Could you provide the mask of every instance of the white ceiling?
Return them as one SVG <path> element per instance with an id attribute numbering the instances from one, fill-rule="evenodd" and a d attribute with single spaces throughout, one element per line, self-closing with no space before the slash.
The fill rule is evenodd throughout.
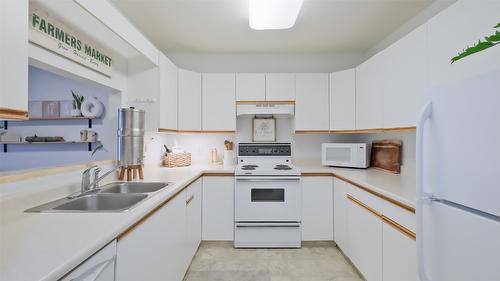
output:
<path id="1" fill-rule="evenodd" d="M 269 53 L 278 52 L 295 53 L 320 52 L 325 53 L 348 52 L 365 52 L 436 0 L 305 0 L 295 26 L 288 30 L 274 31 L 255 31 L 248 27 L 248 0 L 110 0 L 164 52 L 246 53 Z"/>

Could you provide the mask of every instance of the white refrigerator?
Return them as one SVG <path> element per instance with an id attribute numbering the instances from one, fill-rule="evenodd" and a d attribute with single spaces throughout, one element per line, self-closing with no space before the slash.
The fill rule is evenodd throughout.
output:
<path id="1" fill-rule="evenodd" d="M 417 246 L 419 274 L 421 281 L 500 281 L 500 71 L 497 71 L 434 89 L 429 94 L 429 102 L 421 112 L 417 125 Z"/>

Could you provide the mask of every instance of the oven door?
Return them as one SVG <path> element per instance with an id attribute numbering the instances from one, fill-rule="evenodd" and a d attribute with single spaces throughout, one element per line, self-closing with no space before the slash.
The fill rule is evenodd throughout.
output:
<path id="1" fill-rule="evenodd" d="M 238 222 L 301 222 L 301 197 L 302 193 L 300 177 L 268 176 L 264 177 L 252 176 L 246 177 L 237 177 L 235 188 L 235 221 Z"/>

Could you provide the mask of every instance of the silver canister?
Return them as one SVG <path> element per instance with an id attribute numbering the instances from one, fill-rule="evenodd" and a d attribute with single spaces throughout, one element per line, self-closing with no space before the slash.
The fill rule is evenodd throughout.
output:
<path id="1" fill-rule="evenodd" d="M 118 161 L 120 166 L 125 166 L 142 165 L 144 157 L 144 143 L 145 121 L 145 111 L 131 107 L 129 108 L 120 108 L 118 111 L 118 120 L 117 143 L 118 141 L 117 149 Z"/>

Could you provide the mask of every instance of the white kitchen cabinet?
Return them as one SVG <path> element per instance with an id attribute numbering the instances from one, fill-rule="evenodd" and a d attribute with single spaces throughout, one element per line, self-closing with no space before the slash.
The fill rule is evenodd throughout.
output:
<path id="1" fill-rule="evenodd" d="M 203 177 L 203 200 L 202 207 L 203 211 L 202 236 L 202 240 L 223 240 L 234 241 L 234 177 L 208 176 Z"/>
<path id="2" fill-rule="evenodd" d="M 186 267 L 186 259 L 183 258 L 186 252 L 186 192 L 182 192 L 174 198 L 124 236 L 118 239 L 116 273 L 116 280 L 123 281 L 129 281 L 145 280 L 158 281 L 162 280 L 173 281 L 178 281 L 183 279 Z"/>
<path id="3" fill-rule="evenodd" d="M 403 280 L 408 281 L 418 281 L 419 279 L 417 269 L 416 241 L 402 233 L 392 226 L 384 222 L 383 225 L 383 281 L 399 281 Z"/>
<path id="4" fill-rule="evenodd" d="M 383 97 L 384 99 L 383 74 L 384 64 L 388 63 L 385 59 L 385 55 L 384 50 L 356 67 L 356 129 L 358 130 L 383 128 L 384 108 L 383 109 L 384 104 Z"/>
<path id="5" fill-rule="evenodd" d="M 160 128 L 164 129 L 177 130 L 177 118 L 178 110 L 177 112 L 178 100 L 178 68 L 164 55 L 161 52 L 159 56 L 160 80 Z"/>
<path id="6" fill-rule="evenodd" d="M 265 101 L 266 89 L 266 79 L 265 74 L 261 73 L 237 73 L 236 76 L 236 101 Z"/>
<path id="7" fill-rule="evenodd" d="M 115 281 L 115 269 L 117 245 L 116 240 L 114 240 L 105 246 L 82 263 L 76 268 L 59 280 L 61 281 L 84 280 L 103 281 Z"/>
<path id="8" fill-rule="evenodd" d="M 367 281 L 382 281 L 382 221 L 379 214 L 373 213 L 365 207 L 348 199 L 347 204 L 348 236 L 349 242 L 349 257 L 353 263 L 362 274 Z M 372 207 L 367 202 L 360 202 L 371 209 Z"/>
<path id="9" fill-rule="evenodd" d="M 296 74 L 296 95 L 295 118 L 295 131 L 329 131 L 329 75 L 325 73 L 305 73 L 303 74 Z"/>
<path id="10" fill-rule="evenodd" d="M 500 54 L 500 50 L 499 46 L 495 46 L 484 51 L 477 53 L 451 64 L 451 58 L 455 56 L 465 48 L 474 44 L 480 40 L 484 41 L 484 37 L 495 34 L 494 26 L 500 22 L 500 1 L 458 1 L 438 14 L 428 21 L 428 51 L 429 79 L 431 87 L 453 82 L 497 70 L 500 68 L 499 60 Z"/>
<path id="11" fill-rule="evenodd" d="M 202 90 L 201 73 L 194 72 L 186 70 L 179 69 L 178 74 L 178 130 L 183 131 L 200 131 L 202 128 L 202 96 L 201 98 Z"/>
<path id="12" fill-rule="evenodd" d="M 337 130 L 356 130 L 356 73 L 355 69 L 349 69 L 347 70 L 335 72 L 330 74 L 330 130 L 334 131 Z"/>
<path id="13" fill-rule="evenodd" d="M 302 177 L 302 241 L 319 241 L 324 240 L 326 241 L 333 240 L 333 177 Z"/>
<path id="14" fill-rule="evenodd" d="M 424 96 L 427 89 L 428 82 L 427 51 L 427 26 L 424 24 L 413 31 L 386 49 L 386 62 L 383 67 L 384 77 L 384 92 L 383 99 L 384 117 L 383 124 L 384 128 L 392 128 L 416 126 L 416 122 L 419 112 L 423 105 Z"/>
<path id="15" fill-rule="evenodd" d="M 0 35 L 0 119 L 23 119 L 27 117 L 28 103 L 28 4 L 28 0 L 2 0 L 0 3 L 0 24 L 4 28 Z"/>
<path id="16" fill-rule="evenodd" d="M 345 255 L 349 256 L 349 250 L 347 220 L 347 183 L 337 178 L 334 178 L 333 188 L 334 194 L 333 205 L 334 209 L 333 213 L 334 231 L 334 240 L 338 246 L 343 252 Z"/>
<path id="17" fill-rule="evenodd" d="M 186 265 L 186 271 L 191 261 L 196 253 L 201 242 L 202 230 L 202 179 L 200 178 L 190 185 L 186 190 L 186 225 L 187 231 L 186 240 L 187 244 L 186 249 L 187 258 Z"/>
<path id="18" fill-rule="evenodd" d="M 266 101 L 295 101 L 295 74 L 291 73 L 270 73 L 266 75 Z"/>
<path id="19" fill-rule="evenodd" d="M 202 75 L 202 131 L 236 131 L 236 126 L 235 81 L 235 74 L 211 73 Z"/>

